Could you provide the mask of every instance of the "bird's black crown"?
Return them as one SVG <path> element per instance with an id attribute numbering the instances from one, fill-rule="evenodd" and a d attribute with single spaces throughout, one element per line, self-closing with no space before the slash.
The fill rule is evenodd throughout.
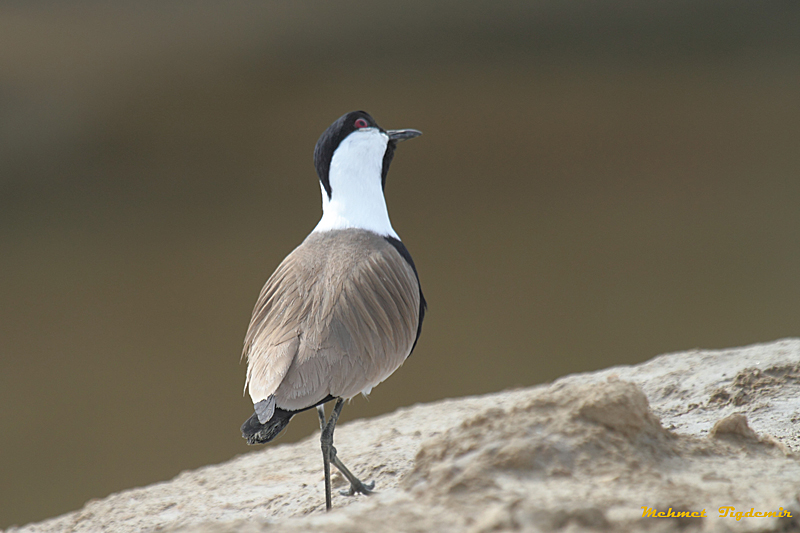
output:
<path id="1" fill-rule="evenodd" d="M 367 127 L 373 127 L 383 131 L 370 114 L 364 111 L 352 111 L 342 116 L 330 125 L 320 137 L 315 147 L 314 154 L 314 162 L 318 176 L 330 200 L 332 196 L 332 191 L 329 178 L 329 171 L 332 158 L 335 151 L 344 139 L 354 131 L 365 126 L 355 124 L 360 120 L 365 121 Z M 387 145 L 386 153 L 384 156 L 382 174 L 382 184 L 384 188 L 389 165 L 393 157 L 395 143 L 391 142 Z"/>

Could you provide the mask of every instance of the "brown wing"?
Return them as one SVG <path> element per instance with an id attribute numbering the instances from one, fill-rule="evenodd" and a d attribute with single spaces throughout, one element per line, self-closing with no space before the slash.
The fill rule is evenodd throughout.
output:
<path id="1" fill-rule="evenodd" d="M 253 312 L 245 339 L 243 354 L 247 359 L 248 365 L 247 377 L 245 385 L 254 403 L 267 398 L 276 390 L 289 368 L 297 352 L 299 341 L 297 333 L 298 320 L 305 312 L 304 305 L 306 301 L 301 295 L 300 287 L 293 264 L 297 261 L 294 250 L 279 266 L 262 289 Z"/>
<path id="2" fill-rule="evenodd" d="M 312 235 L 284 260 L 262 290 L 246 338 L 244 352 L 248 359 L 248 383 L 251 397 L 255 403 L 274 393 L 279 407 L 292 410 L 307 407 L 330 395 L 348 398 L 370 389 L 388 377 L 408 356 L 416 335 L 420 302 L 418 282 L 412 268 L 388 242 L 380 236 L 361 230 L 340 230 Z"/>

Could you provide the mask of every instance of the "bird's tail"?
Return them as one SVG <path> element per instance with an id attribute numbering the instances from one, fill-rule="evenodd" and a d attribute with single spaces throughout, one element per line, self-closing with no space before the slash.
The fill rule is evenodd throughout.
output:
<path id="1" fill-rule="evenodd" d="M 288 424 L 294 414 L 280 409 L 276 409 L 271 419 L 264 423 L 260 423 L 256 412 L 241 426 L 242 435 L 247 441 L 248 445 L 267 443 L 274 439 Z"/>

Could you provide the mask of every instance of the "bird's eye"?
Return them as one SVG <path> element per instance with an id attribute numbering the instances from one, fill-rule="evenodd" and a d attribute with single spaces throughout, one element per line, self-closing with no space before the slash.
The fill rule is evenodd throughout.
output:
<path id="1" fill-rule="evenodd" d="M 369 126 L 367 121 L 362 118 L 360 118 L 356 120 L 354 124 L 356 128 L 366 128 Z"/>

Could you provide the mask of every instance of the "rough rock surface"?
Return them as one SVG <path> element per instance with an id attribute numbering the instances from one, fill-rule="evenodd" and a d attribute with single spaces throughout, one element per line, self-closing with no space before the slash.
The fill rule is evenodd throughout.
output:
<path id="1" fill-rule="evenodd" d="M 774 343 L 720 351 L 696 351 L 663 355 L 642 364 L 565 377 L 549 385 L 410 407 L 379 418 L 352 422 L 336 429 L 336 446 L 343 461 L 363 479 L 375 481 L 379 492 L 371 497 L 334 495 L 334 511 L 325 514 L 318 434 L 296 444 L 267 447 L 221 464 L 183 473 L 171 481 L 126 491 L 86 503 L 83 509 L 8 532 L 105 531 L 121 532 L 148 531 L 250 532 L 261 531 L 547 531 L 791 531 L 800 529 L 800 462 L 796 454 L 800 449 L 800 340 L 785 340 Z M 642 507 L 663 510 L 705 512 L 706 518 L 645 518 Z M 793 517 L 720 517 L 719 507 L 733 507 L 735 512 L 789 511 Z M 334 487 L 346 488 L 346 481 L 336 474 Z"/>

